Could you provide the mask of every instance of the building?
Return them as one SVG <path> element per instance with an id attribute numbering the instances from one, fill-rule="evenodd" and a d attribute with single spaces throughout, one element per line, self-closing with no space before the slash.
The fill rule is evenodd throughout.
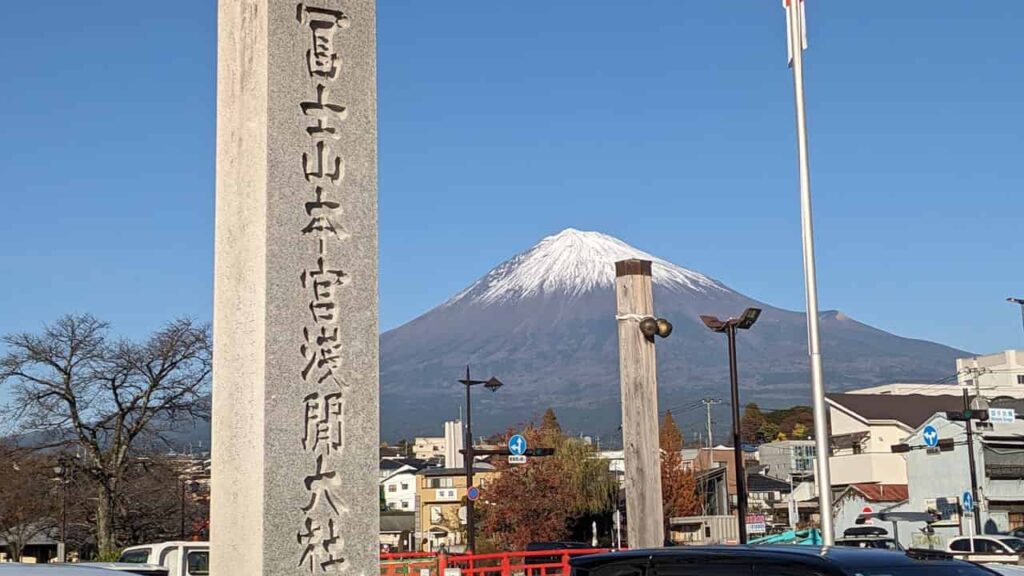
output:
<path id="1" fill-rule="evenodd" d="M 891 484 L 855 484 L 845 487 L 833 500 L 833 514 L 836 537 L 841 537 L 845 530 L 858 526 L 857 521 L 865 513 L 873 513 L 901 509 L 908 500 L 908 486 Z M 892 527 L 886 523 L 877 520 L 865 519 L 865 525 L 873 525 L 887 529 L 892 536 Z"/>
<path id="2" fill-rule="evenodd" d="M 416 476 L 416 538 L 420 551 L 435 551 L 443 548 L 454 553 L 465 549 L 465 509 L 464 501 L 467 490 L 465 470 L 449 468 L 428 468 L 420 471 Z M 474 482 L 486 497 L 487 484 L 495 479 L 499 473 L 492 467 L 484 464 L 478 464 L 474 471 Z"/>
<path id="3" fill-rule="evenodd" d="M 764 514 L 768 523 L 773 524 L 783 523 L 776 516 L 776 504 L 787 502 L 792 489 L 790 482 L 781 480 L 759 473 L 751 473 L 747 475 L 748 513 L 753 514 Z M 788 522 L 788 517 L 782 519 Z"/>
<path id="4" fill-rule="evenodd" d="M 388 510 L 414 512 L 416 508 L 416 474 L 427 465 L 425 461 L 413 459 L 406 459 L 398 460 L 384 459 L 380 461 L 381 489 L 382 497 Z"/>
<path id="5" fill-rule="evenodd" d="M 392 553 L 414 551 L 416 543 L 414 535 L 415 531 L 415 514 L 412 510 L 407 512 L 382 512 L 380 516 L 379 543 L 381 552 L 388 552 Z"/>
<path id="6" fill-rule="evenodd" d="M 925 421 L 905 441 L 911 451 L 899 455 L 907 461 L 909 497 L 906 511 L 933 511 L 941 515 L 942 520 L 934 525 L 936 534 L 931 544 L 944 547 L 950 538 L 968 532 L 970 519 L 960 516 L 963 493 L 970 491 L 969 459 L 966 444 L 966 429 L 963 423 L 948 420 L 942 412 Z M 977 504 L 984 532 L 1006 531 L 1024 525 L 1024 421 L 1016 421 L 1011 424 L 997 423 L 983 426 L 973 437 L 978 487 Z M 925 426 L 932 426 L 938 433 L 940 439 L 954 439 L 952 451 L 929 450 L 924 446 L 923 433 Z M 907 525 L 900 528 L 901 543 L 920 546 L 929 544 L 917 525 Z M 1019 415 L 1024 408 L 1024 400 L 992 402 L 993 407 L 1014 408 Z"/>
<path id="7" fill-rule="evenodd" d="M 1007 350 L 1000 353 L 957 359 L 956 363 L 958 382 L 960 386 L 974 388 L 982 395 L 987 397 L 1008 396 L 1015 398 L 1024 398 L 1024 350 Z"/>
<path id="8" fill-rule="evenodd" d="M 866 483 L 893 484 L 907 485 L 907 466 L 902 456 L 892 452 L 891 446 L 901 442 L 937 412 L 962 409 L 963 397 L 950 395 L 936 396 L 919 394 L 899 395 L 877 394 L 828 394 L 825 399 L 829 406 L 830 441 L 832 450 L 829 462 L 833 487 Z"/>
<path id="9" fill-rule="evenodd" d="M 787 440 L 762 444 L 759 448 L 759 461 L 766 476 L 788 482 L 794 477 L 801 478 L 813 474 L 816 451 L 814 440 Z"/>
<path id="10" fill-rule="evenodd" d="M 728 500 L 732 507 L 736 507 L 736 478 L 735 455 L 732 447 L 719 445 L 713 448 L 700 448 L 692 462 L 692 469 L 697 473 L 717 468 L 724 468 L 726 473 Z M 745 453 L 745 466 L 747 470 L 756 463 L 751 454 Z M 684 469 L 687 465 L 686 455 L 684 450 Z"/>
<path id="11" fill-rule="evenodd" d="M 445 453 L 445 437 L 416 437 L 414 440 L 413 457 L 422 460 L 438 460 L 444 457 Z"/>

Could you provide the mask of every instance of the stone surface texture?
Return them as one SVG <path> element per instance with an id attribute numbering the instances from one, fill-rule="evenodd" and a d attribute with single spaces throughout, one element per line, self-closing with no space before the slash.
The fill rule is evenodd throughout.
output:
<path id="1" fill-rule="evenodd" d="M 216 238 L 214 331 L 213 462 L 211 529 L 212 573 L 274 576 L 339 573 L 374 576 L 378 571 L 378 375 L 375 6 L 374 0 L 321 0 L 314 2 L 267 0 L 221 0 L 219 4 Z"/>

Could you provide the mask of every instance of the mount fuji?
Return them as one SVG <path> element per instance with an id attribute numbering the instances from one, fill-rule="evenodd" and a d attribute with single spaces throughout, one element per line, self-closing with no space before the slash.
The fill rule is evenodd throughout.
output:
<path id="1" fill-rule="evenodd" d="M 475 434 L 486 434 L 533 419 L 549 406 L 555 408 L 564 427 L 616 441 L 619 418 L 618 348 L 615 318 L 614 261 L 632 258 L 651 259 L 656 314 L 675 324 L 672 336 L 657 343 L 659 396 L 662 409 L 691 404 L 705 396 L 728 398 L 726 340 L 706 329 L 699 319 L 699 314 L 735 315 L 751 305 L 764 309 L 758 324 L 738 340 L 742 401 L 775 407 L 808 402 L 810 389 L 804 313 L 777 308 L 744 295 L 707 276 L 651 255 L 602 233 L 568 229 L 545 239 L 496 267 L 443 304 L 381 336 L 382 437 L 388 440 L 440 432 L 442 419 L 457 417 L 464 402 L 464 387 L 456 381 L 470 364 L 476 377 L 498 376 L 506 385 L 494 395 L 480 388 L 474 396 Z M 935 381 L 951 373 L 955 358 L 968 353 L 935 343 L 900 337 L 861 323 L 837 311 L 821 312 L 822 349 L 827 391 L 834 392 L 889 382 Z M 703 414 L 692 411 L 683 421 L 698 419 Z"/>

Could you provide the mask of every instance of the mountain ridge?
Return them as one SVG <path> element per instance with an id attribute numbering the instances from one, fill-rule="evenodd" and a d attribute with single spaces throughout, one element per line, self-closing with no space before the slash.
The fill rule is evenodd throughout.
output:
<path id="1" fill-rule="evenodd" d="M 457 416 L 466 394 L 456 382 L 469 363 L 482 377 L 497 376 L 507 384 L 499 394 L 483 396 L 473 407 L 480 431 L 492 431 L 524 422 L 550 405 L 557 409 L 566 427 L 584 431 L 618 424 L 618 353 L 614 314 L 614 261 L 629 258 L 652 259 L 655 311 L 677 327 L 671 338 L 658 342 L 659 390 L 663 405 L 706 394 L 727 397 L 727 370 L 724 338 L 707 330 L 698 319 L 699 314 L 734 315 L 753 305 L 765 310 L 755 328 L 744 333 L 738 343 L 743 402 L 783 405 L 806 403 L 809 395 L 805 314 L 778 308 L 745 295 L 708 276 L 652 255 L 609 235 L 569 228 L 546 238 L 496 266 L 443 303 L 412 320 L 381 335 L 382 430 L 387 438 L 436 433 L 441 418 Z M 894 381 L 935 381 L 950 374 L 956 357 L 967 353 L 935 343 L 900 337 L 862 323 L 837 310 L 821 312 L 823 356 L 829 392 Z"/>

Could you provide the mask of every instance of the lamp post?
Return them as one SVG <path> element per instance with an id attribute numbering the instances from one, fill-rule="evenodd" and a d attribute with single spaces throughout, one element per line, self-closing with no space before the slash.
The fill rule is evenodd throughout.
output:
<path id="1" fill-rule="evenodd" d="M 1022 322 L 1022 326 L 1024 326 L 1024 298 L 1009 297 L 1007 300 L 1008 302 L 1013 303 L 1020 305 L 1021 310 Z"/>
<path id="2" fill-rule="evenodd" d="M 465 463 L 466 485 L 467 492 L 473 485 L 473 472 L 475 457 L 473 445 L 471 410 L 471 388 L 476 385 L 482 385 L 493 393 L 504 384 L 494 376 L 487 380 L 475 380 L 471 378 L 469 366 L 467 364 L 465 378 L 458 381 L 466 387 L 466 404 Z M 467 497 L 466 510 L 467 534 L 467 552 L 475 552 L 475 528 L 474 501 Z"/>
<path id="3" fill-rule="evenodd" d="M 61 510 L 60 541 L 58 545 L 58 550 L 57 561 L 62 563 L 67 561 L 66 558 L 67 553 L 66 548 L 67 526 L 67 484 L 68 464 L 65 457 L 62 453 L 58 459 L 58 465 L 54 470 L 58 474 L 61 487 Z"/>
<path id="4" fill-rule="evenodd" d="M 754 325 L 761 312 L 759 308 L 747 308 L 739 318 L 733 318 L 723 321 L 713 316 L 701 315 L 701 319 L 708 328 L 715 332 L 727 334 L 728 343 L 729 361 L 733 420 L 732 425 L 734 455 L 736 472 L 737 504 L 739 539 L 741 544 L 747 544 L 746 516 L 747 510 L 747 499 L 746 482 L 741 443 L 738 380 L 736 354 L 736 329 L 748 329 Z"/>

